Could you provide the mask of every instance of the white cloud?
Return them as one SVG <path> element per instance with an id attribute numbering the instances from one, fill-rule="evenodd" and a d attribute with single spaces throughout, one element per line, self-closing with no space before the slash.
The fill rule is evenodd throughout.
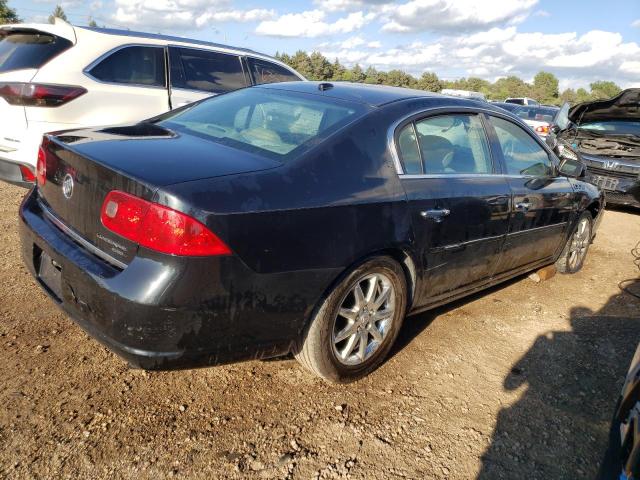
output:
<path id="1" fill-rule="evenodd" d="M 356 10 L 364 8 L 368 6 L 373 6 L 373 7 L 388 3 L 392 3 L 392 0 L 314 0 L 313 3 L 320 9 L 331 12 L 350 10 Z"/>
<path id="2" fill-rule="evenodd" d="M 337 58 L 350 65 L 356 62 L 364 66 L 372 65 L 381 70 L 401 69 L 418 76 L 425 71 L 434 71 L 444 78 L 467 76 L 477 76 L 491 80 L 510 75 L 516 75 L 530 82 L 539 70 L 550 71 L 560 78 L 562 88 L 586 86 L 597 79 L 613 80 L 623 86 L 637 85 L 640 74 L 640 46 L 635 42 L 625 42 L 620 34 L 593 30 L 582 35 L 572 32 L 555 34 L 533 33 L 519 33 L 515 26 L 503 28 L 495 28 L 467 36 L 444 36 L 432 42 L 413 42 L 403 46 L 375 51 L 363 49 L 339 49 L 328 52 L 320 50 L 330 58 Z M 545 48 L 531 48 L 542 44 Z"/>
<path id="3" fill-rule="evenodd" d="M 351 13 L 346 16 L 331 22 L 327 21 L 327 15 L 325 11 L 319 10 L 312 10 L 299 13 L 285 14 L 274 20 L 269 20 L 261 22 L 256 29 L 256 33 L 262 35 L 285 37 L 317 37 L 323 35 L 330 35 L 344 33 L 350 33 L 359 30 L 376 16 L 372 13 L 365 14 L 361 11 Z"/>
<path id="4" fill-rule="evenodd" d="M 537 17 L 544 17 L 542 18 L 550 17 L 551 15 L 548 11 L 541 9 L 536 11 L 532 14 L 532 16 Z"/>
<path id="5" fill-rule="evenodd" d="M 383 26 L 383 31 L 402 33 L 429 31 L 469 31 L 480 30 L 508 23 L 518 23 L 525 19 L 532 8 L 537 4 L 538 0 L 502 0 L 498 2 L 485 2 L 474 0 L 411 0 L 406 3 L 400 4 L 385 5 L 382 10 L 385 16 L 390 19 Z"/>
<path id="6" fill-rule="evenodd" d="M 345 49 L 349 49 L 365 44 L 365 40 L 362 37 L 358 36 L 348 38 L 341 43 L 341 48 Z"/>
<path id="7" fill-rule="evenodd" d="M 639 27 L 640 29 L 640 18 L 635 20 L 631 23 L 631 26 L 635 27 Z"/>
<path id="8" fill-rule="evenodd" d="M 370 48 L 377 49 L 382 47 L 382 43 L 379 41 L 372 41 L 367 43 L 367 47 Z"/>
<path id="9" fill-rule="evenodd" d="M 275 12 L 271 10 L 261 9 L 241 10 L 233 8 L 230 0 L 155 0 L 151 2 L 144 0 L 115 0 L 114 5 L 116 9 L 110 19 L 116 24 L 129 27 L 144 28 L 155 31 L 159 29 L 174 30 L 184 30 L 204 28 L 211 23 L 232 22 L 245 22 L 266 20 L 275 16 Z"/>

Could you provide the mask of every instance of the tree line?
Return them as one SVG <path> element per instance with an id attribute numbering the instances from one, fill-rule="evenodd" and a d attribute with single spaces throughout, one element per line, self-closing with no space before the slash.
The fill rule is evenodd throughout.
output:
<path id="1" fill-rule="evenodd" d="M 588 90 L 584 88 L 569 88 L 559 92 L 559 82 L 556 76 L 549 72 L 541 71 L 536 74 L 532 83 L 528 83 L 516 76 L 510 76 L 498 79 L 494 82 L 475 77 L 448 80 L 440 79 L 435 72 L 425 72 L 418 78 L 401 70 L 380 71 L 371 66 L 365 69 L 357 64 L 348 69 L 336 59 L 332 62 L 319 52 L 308 53 L 299 49 L 295 54 L 277 53 L 277 58 L 295 69 L 310 80 L 329 81 L 344 81 L 405 87 L 440 93 L 441 89 L 456 89 L 482 92 L 488 99 L 501 101 L 509 97 L 531 97 L 545 104 L 562 105 L 565 101 L 574 104 L 597 99 L 609 98 L 617 94 L 622 90 L 615 82 L 602 80 L 591 83 Z M 21 22 L 15 10 L 8 6 L 8 0 L 0 0 L 0 24 Z M 57 5 L 47 21 L 54 23 L 56 18 L 68 20 L 62 6 Z M 95 21 L 90 18 L 88 24 L 93 27 L 97 26 Z"/>
<path id="2" fill-rule="evenodd" d="M 620 87 L 611 81 L 598 81 L 591 83 L 589 91 L 584 88 L 559 90 L 559 82 L 556 76 L 549 72 L 541 71 L 536 74 L 532 83 L 528 83 L 516 76 L 510 76 L 498 79 L 494 82 L 475 77 L 448 80 L 440 79 L 434 72 L 425 72 L 418 78 L 401 70 L 380 71 L 371 66 L 365 69 L 357 64 L 350 68 L 343 65 L 337 59 L 332 62 L 319 52 L 308 53 L 300 50 L 293 54 L 277 53 L 276 57 L 296 70 L 310 80 L 329 81 L 344 81 L 405 87 L 440 93 L 441 89 L 456 89 L 482 92 L 488 99 L 501 101 L 509 97 L 531 97 L 545 104 L 560 105 L 566 102 L 573 104 L 596 99 L 609 98 L 621 92 Z"/>

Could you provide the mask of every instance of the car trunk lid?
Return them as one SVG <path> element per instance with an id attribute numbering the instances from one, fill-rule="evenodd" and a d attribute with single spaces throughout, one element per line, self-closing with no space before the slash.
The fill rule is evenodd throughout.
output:
<path id="1" fill-rule="evenodd" d="M 133 259 L 138 246 L 105 228 L 101 223 L 100 214 L 106 195 L 113 190 L 119 190 L 150 201 L 154 201 L 154 194 L 158 188 L 166 185 L 214 177 L 274 168 L 281 163 L 188 135 L 177 135 L 166 129 L 152 124 L 142 123 L 134 126 L 70 131 L 48 136 L 44 144 L 47 154 L 46 183 L 38 186 L 40 201 L 48 212 L 83 239 L 125 265 Z"/>

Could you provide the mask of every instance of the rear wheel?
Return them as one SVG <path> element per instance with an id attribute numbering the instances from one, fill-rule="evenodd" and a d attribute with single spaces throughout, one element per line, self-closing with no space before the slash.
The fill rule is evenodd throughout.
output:
<path id="1" fill-rule="evenodd" d="M 576 273 L 582 268 L 592 237 L 592 217 L 590 212 L 583 212 L 579 218 L 575 228 L 568 240 L 562 253 L 556 263 L 557 270 L 562 273 Z"/>
<path id="2" fill-rule="evenodd" d="M 363 377 L 378 367 L 387 355 L 397 336 L 404 318 L 407 299 L 405 278 L 401 266 L 390 257 L 374 257 L 353 270 L 341 281 L 337 284 L 314 315 L 297 350 L 296 357 L 299 362 L 312 372 L 326 380 L 336 382 L 350 382 Z"/>

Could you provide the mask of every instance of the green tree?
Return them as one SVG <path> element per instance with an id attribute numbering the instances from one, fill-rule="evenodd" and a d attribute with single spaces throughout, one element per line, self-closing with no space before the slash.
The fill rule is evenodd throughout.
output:
<path id="1" fill-rule="evenodd" d="M 17 15 L 16 11 L 8 6 L 7 0 L 0 0 L 0 24 L 5 24 L 20 23 L 21 19 Z"/>
<path id="2" fill-rule="evenodd" d="M 365 78 L 364 82 L 370 84 L 380 84 L 380 75 L 378 71 L 372 66 L 371 66 L 367 68 L 368 69 L 364 72 L 365 74 Z"/>
<path id="3" fill-rule="evenodd" d="M 88 26 L 93 28 L 98 27 L 98 25 L 92 17 L 90 17 L 89 21 Z"/>
<path id="4" fill-rule="evenodd" d="M 587 90 L 583 88 L 578 88 L 576 92 L 576 103 L 581 103 L 592 100 L 591 96 Z"/>
<path id="5" fill-rule="evenodd" d="M 48 23 L 53 24 L 55 23 L 55 18 L 59 18 L 65 21 L 68 21 L 67 17 L 63 9 L 60 5 L 57 5 L 52 13 L 48 18 Z"/>
<path id="6" fill-rule="evenodd" d="M 393 86 L 403 87 L 410 88 L 414 88 L 417 82 L 415 78 L 411 75 L 404 72 L 400 70 L 395 69 L 388 72 L 385 84 Z"/>
<path id="7" fill-rule="evenodd" d="M 365 82 L 366 78 L 366 74 L 358 64 L 356 64 L 350 69 L 346 71 L 344 76 L 344 80 L 352 82 L 359 83 Z"/>
<path id="8" fill-rule="evenodd" d="M 499 79 L 493 84 L 491 97 L 503 100 L 509 97 L 520 97 L 531 96 L 531 85 L 528 84 L 521 79 L 515 76 L 511 76 Z"/>
<path id="9" fill-rule="evenodd" d="M 333 74 L 333 70 L 332 65 L 321 53 L 317 52 L 313 52 L 309 58 L 310 65 L 311 71 L 309 79 L 323 81 L 332 79 Z"/>
<path id="10" fill-rule="evenodd" d="M 551 73 L 543 71 L 538 72 L 534 78 L 533 91 L 533 97 L 542 103 L 546 103 L 557 104 L 559 100 L 559 80 Z"/>
<path id="11" fill-rule="evenodd" d="M 312 69 L 311 62 L 309 56 L 305 51 L 299 50 L 290 58 L 288 63 L 291 66 L 305 77 L 308 79 L 312 79 Z"/>
<path id="12" fill-rule="evenodd" d="M 615 96 L 621 92 L 621 89 L 618 85 L 611 81 L 597 81 L 590 84 L 591 96 L 595 99 L 606 99 L 611 98 Z"/>
<path id="13" fill-rule="evenodd" d="M 341 65 L 337 57 L 332 65 L 332 75 L 331 80 L 338 81 L 343 81 L 348 80 L 347 76 L 347 70 L 342 64 Z"/>
<path id="14" fill-rule="evenodd" d="M 567 88 L 561 93 L 559 97 L 561 105 L 567 102 L 573 105 L 577 103 L 577 95 L 576 91 L 570 88 Z"/>
<path id="15" fill-rule="evenodd" d="M 417 82 L 417 88 L 427 91 L 434 92 L 439 92 L 443 89 L 443 84 L 435 73 L 429 72 L 424 72 L 420 78 Z"/>

